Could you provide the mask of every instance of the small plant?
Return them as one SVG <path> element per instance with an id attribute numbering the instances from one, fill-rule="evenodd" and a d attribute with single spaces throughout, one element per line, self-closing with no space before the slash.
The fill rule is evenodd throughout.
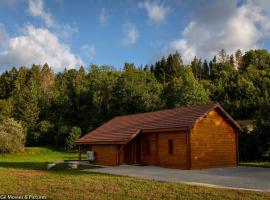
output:
<path id="1" fill-rule="evenodd" d="M 74 142 L 78 139 L 80 138 L 81 134 L 81 129 L 78 127 L 74 127 L 76 126 L 72 127 L 70 132 L 69 133 L 68 137 L 67 137 L 65 142 L 66 150 L 69 151 L 73 150 L 75 147 L 76 146 Z"/>

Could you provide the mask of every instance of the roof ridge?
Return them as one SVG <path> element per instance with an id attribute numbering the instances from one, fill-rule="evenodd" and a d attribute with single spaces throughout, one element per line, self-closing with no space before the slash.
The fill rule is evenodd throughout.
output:
<path id="1" fill-rule="evenodd" d="M 173 108 L 169 108 L 160 110 L 144 112 L 139 113 L 129 114 L 121 115 L 113 117 L 112 119 L 124 117 L 131 116 L 139 115 L 144 114 L 156 113 L 161 112 L 172 110 L 175 110 L 185 108 L 189 108 L 203 106 L 210 106 L 214 107 L 215 106 L 219 106 L 219 103 L 215 102 L 214 103 L 206 104 L 200 104 L 190 105 L 184 106 Z"/>

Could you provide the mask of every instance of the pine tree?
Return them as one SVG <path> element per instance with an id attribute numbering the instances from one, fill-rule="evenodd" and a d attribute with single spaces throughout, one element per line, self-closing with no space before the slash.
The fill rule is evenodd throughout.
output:
<path id="1" fill-rule="evenodd" d="M 34 85 L 34 81 L 30 80 L 28 84 L 23 87 L 14 97 L 14 114 L 13 114 L 15 119 L 22 121 L 23 125 L 27 128 L 27 143 L 29 144 L 33 144 L 38 140 L 39 136 L 37 132 L 36 133 L 37 128 L 37 124 L 39 117 L 39 113 L 40 111 L 38 107 L 38 99 L 37 88 L 35 84 Z"/>
<path id="2" fill-rule="evenodd" d="M 202 71 L 202 75 L 203 79 L 209 79 L 209 66 L 207 60 L 205 59 L 203 63 Z"/>
<path id="3" fill-rule="evenodd" d="M 240 68 L 243 64 L 243 57 L 242 53 L 240 49 L 238 49 L 235 54 L 236 66 L 236 68 Z"/>

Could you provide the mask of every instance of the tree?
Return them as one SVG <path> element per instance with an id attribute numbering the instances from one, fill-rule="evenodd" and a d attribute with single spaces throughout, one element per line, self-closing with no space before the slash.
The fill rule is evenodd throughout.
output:
<path id="1" fill-rule="evenodd" d="M 268 102 L 260 106 L 260 107 L 257 112 L 255 123 L 256 127 L 255 132 L 258 138 L 257 140 L 259 141 L 258 148 L 259 154 L 260 152 L 261 157 L 267 160 L 270 160 L 270 100 L 268 100 Z"/>
<path id="2" fill-rule="evenodd" d="M 196 56 L 193 60 L 192 62 L 191 60 L 191 68 L 194 75 L 196 79 L 201 80 L 202 76 L 202 63 L 201 59 L 197 59 L 197 58 Z"/>
<path id="3" fill-rule="evenodd" d="M 235 66 L 235 62 L 233 54 L 231 54 L 229 59 L 229 63 L 231 67 L 234 67 Z"/>
<path id="4" fill-rule="evenodd" d="M 209 79 L 209 66 L 206 59 L 205 59 L 203 63 L 202 72 L 202 78 L 205 79 Z"/>
<path id="5" fill-rule="evenodd" d="M 192 72 L 191 68 L 182 68 L 181 71 L 180 76 L 172 80 L 165 89 L 166 107 L 171 108 L 183 106 L 188 105 L 201 104 L 205 104 L 210 102 L 209 96 L 209 92 L 205 90 L 203 86 L 196 80 Z"/>
<path id="6" fill-rule="evenodd" d="M 3 100 L 0 99 L 0 120 L 3 120 L 7 118 L 10 118 L 12 114 L 13 109 L 11 101 L 11 99 Z"/>
<path id="7" fill-rule="evenodd" d="M 20 90 L 19 90 L 13 98 L 13 102 L 14 111 L 13 115 L 15 119 L 22 121 L 22 123 L 27 129 L 27 144 L 32 145 L 34 145 L 36 141 L 37 142 L 39 138 L 39 134 L 37 131 L 37 123 L 39 119 L 39 113 L 40 111 L 38 107 L 38 96 L 37 89 L 32 80 L 29 80 L 29 83 L 26 85 Z"/>
<path id="8" fill-rule="evenodd" d="M 166 82 L 166 70 L 167 62 L 165 58 L 166 57 L 162 57 L 162 59 L 160 61 L 156 62 L 155 66 L 151 68 L 153 69 L 150 71 L 154 72 L 155 77 L 156 77 L 159 82 L 165 84 Z"/>
<path id="9" fill-rule="evenodd" d="M 219 62 L 221 63 L 225 63 L 229 61 L 229 57 L 226 52 L 225 49 L 221 49 L 218 54 L 219 56 Z"/>
<path id="10" fill-rule="evenodd" d="M 7 71 L 3 73 L 0 77 L 0 99 L 7 99 L 12 96 L 12 92 L 14 91 L 15 87 L 15 81 L 17 77 L 17 73 L 18 73 L 16 68 L 14 67 L 9 71 Z"/>
<path id="11" fill-rule="evenodd" d="M 167 58 L 163 57 L 160 61 L 156 62 L 155 67 L 153 67 L 152 71 L 153 71 L 155 76 L 158 81 L 164 85 L 175 77 L 178 76 L 179 70 L 183 65 L 182 59 L 179 53 L 177 52 L 173 53 L 175 54 L 169 54 Z"/>
<path id="12" fill-rule="evenodd" d="M 154 76 L 150 71 L 146 71 L 139 69 L 133 68 L 127 68 L 123 71 L 121 75 L 118 79 L 113 89 L 112 102 L 112 111 L 114 115 L 121 115 L 139 112 L 143 112 L 156 110 L 162 107 L 163 104 L 160 97 L 163 91 L 162 85 L 156 80 Z"/>
<path id="13" fill-rule="evenodd" d="M 218 73 L 217 64 L 216 56 L 214 56 L 214 58 L 209 62 L 210 74 L 210 79 L 213 80 L 217 78 L 218 77 Z"/>
<path id="14" fill-rule="evenodd" d="M 237 68 L 241 68 L 243 64 L 243 57 L 242 53 L 240 49 L 238 49 L 235 54 L 236 66 Z"/>
<path id="15" fill-rule="evenodd" d="M 249 66 L 251 66 L 251 65 L 260 70 L 263 70 L 268 69 L 269 71 L 270 65 L 270 55 L 266 49 L 258 49 L 256 50 L 251 50 L 245 53 L 245 54 L 243 57 L 243 65 L 240 69 L 244 71 L 246 71 Z"/>
<path id="16" fill-rule="evenodd" d="M 8 118 L 1 121 L 0 122 L 0 153 L 13 153 L 21 151 L 24 149 L 25 139 L 25 131 L 20 123 L 11 118 Z"/>
<path id="17" fill-rule="evenodd" d="M 46 144 L 53 144 L 54 142 L 54 137 L 55 133 L 54 128 L 54 123 L 53 125 L 50 121 L 44 120 L 40 122 L 39 122 L 38 126 L 38 130 L 40 134 L 39 143 L 43 145 Z"/>
<path id="18" fill-rule="evenodd" d="M 76 147 L 75 142 L 75 141 L 81 137 L 81 130 L 80 128 L 75 126 L 76 127 L 72 127 L 70 131 L 68 136 L 67 137 L 65 141 L 66 150 L 69 151 L 73 150 Z"/>
<path id="19" fill-rule="evenodd" d="M 113 95 L 114 89 L 120 74 L 117 70 L 109 66 L 100 66 L 102 67 L 95 66 L 91 66 L 90 72 L 87 76 L 87 87 L 88 89 L 86 93 L 84 93 L 84 98 L 87 106 L 84 107 L 85 113 L 83 120 L 87 125 L 81 124 L 80 127 L 88 126 L 87 131 L 91 130 L 106 121 L 113 117 L 116 114 L 112 110 L 113 104 L 112 99 L 114 98 Z M 126 70 L 132 70 L 133 66 L 126 64 L 125 67 Z"/>

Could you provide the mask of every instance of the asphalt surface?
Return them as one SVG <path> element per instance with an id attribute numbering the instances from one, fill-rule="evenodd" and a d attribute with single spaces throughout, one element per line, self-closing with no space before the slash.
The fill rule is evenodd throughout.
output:
<path id="1" fill-rule="evenodd" d="M 195 185 L 200 185 L 212 187 L 223 188 L 236 189 L 267 192 L 270 192 L 270 168 L 250 167 L 241 166 L 235 167 L 218 168 L 195 170 L 184 170 L 164 168 L 156 166 L 145 166 L 123 165 L 118 166 L 91 169 L 83 170 L 86 171 L 95 172 L 118 175 L 125 176 L 135 177 L 154 180 L 170 182 L 174 182 Z"/>

